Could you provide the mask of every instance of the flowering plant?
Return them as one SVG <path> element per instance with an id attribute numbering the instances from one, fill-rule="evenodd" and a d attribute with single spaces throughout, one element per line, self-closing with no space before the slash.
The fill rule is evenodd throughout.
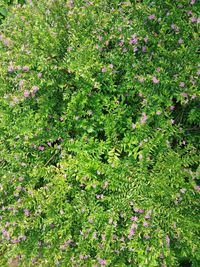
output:
<path id="1" fill-rule="evenodd" d="M 73 0 L 32 0 L 23 5 L 15 4 L 9 7 L 9 13 L 1 25 L 0 42 L 0 119 L 1 178 L 0 183 L 0 265 L 6 267 L 8 262 L 17 261 L 18 266 L 121 266 L 137 266 L 141 267 L 166 266 L 183 266 L 184 262 L 195 267 L 200 265 L 199 222 L 199 193 L 200 189 L 199 144 L 200 115 L 199 102 L 199 87 L 200 64 L 198 56 L 199 26 L 198 3 L 193 0 L 189 1 L 183 0 L 178 4 L 174 1 L 128 1 L 124 2 L 103 0 L 91 1 Z"/>

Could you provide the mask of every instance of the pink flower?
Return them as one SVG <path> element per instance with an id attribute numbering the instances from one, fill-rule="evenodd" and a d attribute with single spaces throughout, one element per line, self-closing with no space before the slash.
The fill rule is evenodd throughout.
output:
<path id="1" fill-rule="evenodd" d="M 131 229 L 137 229 L 138 227 L 138 225 L 134 223 L 131 225 Z"/>
<path id="2" fill-rule="evenodd" d="M 184 42 L 182 38 L 181 37 L 178 41 L 179 44 L 183 44 Z"/>
<path id="3" fill-rule="evenodd" d="M 182 93 L 180 94 L 184 97 L 188 97 L 188 94 L 186 93 Z"/>
<path id="4" fill-rule="evenodd" d="M 170 239 L 168 235 L 166 235 L 166 240 L 168 248 L 170 245 Z"/>
<path id="5" fill-rule="evenodd" d="M 142 46 L 142 51 L 143 53 L 146 52 L 147 47 L 146 46 Z"/>
<path id="6" fill-rule="evenodd" d="M 113 64 L 111 64 L 109 65 L 110 69 L 113 69 Z"/>
<path id="7" fill-rule="evenodd" d="M 158 79 L 155 77 L 153 77 L 152 80 L 154 84 L 158 84 L 159 83 L 159 79 Z"/>
<path id="8" fill-rule="evenodd" d="M 196 16 L 195 18 L 194 16 L 190 18 L 191 22 L 193 23 L 197 21 Z"/>
<path id="9" fill-rule="evenodd" d="M 170 110 L 174 110 L 175 108 L 175 106 L 173 104 L 171 107 L 170 105 Z"/>
<path id="10" fill-rule="evenodd" d="M 106 68 L 104 68 L 106 67 L 102 68 L 101 72 L 102 70 L 102 73 L 104 73 L 106 72 Z"/>
<path id="11" fill-rule="evenodd" d="M 39 87 L 38 86 L 34 86 L 32 87 L 33 93 L 36 93 L 39 89 Z"/>
<path id="12" fill-rule="evenodd" d="M 147 118 L 146 112 L 145 114 L 143 111 L 142 116 L 140 120 L 140 121 L 143 125 L 146 121 L 148 117 Z"/>
<path id="13" fill-rule="evenodd" d="M 196 98 L 196 94 L 193 94 L 191 97 L 191 99 L 195 99 Z"/>
<path id="14" fill-rule="evenodd" d="M 24 66 L 23 69 L 23 71 L 28 72 L 29 71 L 29 67 L 28 66 Z"/>
<path id="15" fill-rule="evenodd" d="M 11 64 L 9 67 L 8 65 L 8 72 L 10 73 L 14 72 L 14 68 Z"/>
<path id="16" fill-rule="evenodd" d="M 184 82 L 180 82 L 179 86 L 182 88 L 185 87 L 185 83 Z"/>
<path id="17" fill-rule="evenodd" d="M 145 221 L 144 223 L 143 221 L 143 226 L 146 227 L 150 226 L 149 225 L 149 223 Z"/>
<path id="18" fill-rule="evenodd" d="M 135 34 L 131 36 L 133 37 L 132 38 L 129 42 L 129 44 L 137 44 L 138 40 L 138 39 Z"/>
<path id="19" fill-rule="evenodd" d="M 133 123 L 132 126 L 133 130 L 134 129 L 136 128 L 136 124 Z"/>
<path id="20" fill-rule="evenodd" d="M 191 0 L 190 4 L 193 5 L 195 4 L 196 0 Z"/>
<path id="21" fill-rule="evenodd" d="M 25 90 L 24 93 L 24 97 L 29 97 L 30 94 L 28 90 Z"/>
<path id="22" fill-rule="evenodd" d="M 24 212 L 25 216 L 29 216 L 30 214 L 29 210 L 28 209 L 24 209 Z"/>
<path id="23" fill-rule="evenodd" d="M 148 37 L 144 37 L 144 42 L 147 43 L 148 39 Z"/>
<path id="24" fill-rule="evenodd" d="M 40 78 L 42 77 L 42 73 L 40 73 L 42 72 L 38 73 L 37 77 L 38 75 L 38 78 Z"/>
<path id="25" fill-rule="evenodd" d="M 44 151 L 45 147 L 44 149 L 44 146 L 40 146 L 39 145 L 38 150 L 43 151 Z"/>
<path id="26" fill-rule="evenodd" d="M 159 115 L 161 114 L 161 111 L 156 111 L 156 114 Z"/>
<path id="27" fill-rule="evenodd" d="M 139 82 L 142 83 L 144 82 L 144 78 L 139 78 Z M 141 92 L 140 94 L 139 92 L 139 96 L 142 96 Z"/>
<path id="28" fill-rule="evenodd" d="M 159 68 L 158 66 L 156 69 L 157 72 L 160 72 L 161 70 L 160 66 Z"/>
<path id="29" fill-rule="evenodd" d="M 148 16 L 149 21 L 150 20 L 154 20 L 156 18 L 155 14 L 152 14 Z"/>
<path id="30" fill-rule="evenodd" d="M 137 221 L 138 219 L 138 217 L 134 216 L 132 216 L 131 219 L 131 221 Z"/>
<path id="31" fill-rule="evenodd" d="M 198 70 L 197 73 L 198 77 L 200 74 L 200 70 Z"/>
<path id="32" fill-rule="evenodd" d="M 104 259 L 98 258 L 98 261 L 101 266 L 103 266 L 107 264 L 106 260 Z"/>

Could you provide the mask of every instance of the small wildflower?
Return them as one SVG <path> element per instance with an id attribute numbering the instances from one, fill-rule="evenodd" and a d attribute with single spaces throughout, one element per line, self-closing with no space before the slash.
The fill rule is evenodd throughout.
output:
<path id="1" fill-rule="evenodd" d="M 30 94 L 28 90 L 25 90 L 24 93 L 24 97 L 29 97 Z"/>
<path id="2" fill-rule="evenodd" d="M 166 240 L 168 248 L 170 245 L 170 239 L 168 235 L 166 235 Z"/>
<path id="3" fill-rule="evenodd" d="M 28 66 L 24 66 L 23 69 L 23 71 L 28 72 L 29 71 L 29 67 Z"/>
<path id="4" fill-rule="evenodd" d="M 147 118 L 146 112 L 145 114 L 143 111 L 142 116 L 140 120 L 140 121 L 143 125 L 146 121 L 148 117 Z"/>
<path id="5" fill-rule="evenodd" d="M 159 68 L 158 66 L 156 69 L 157 72 L 160 72 L 161 70 L 160 66 Z"/>
<path id="6" fill-rule="evenodd" d="M 158 80 L 155 76 L 154 78 L 153 76 L 152 81 L 154 84 L 158 84 L 159 82 L 159 78 Z"/>
<path id="7" fill-rule="evenodd" d="M 175 106 L 173 104 L 171 107 L 170 105 L 170 110 L 174 110 L 175 108 Z"/>
<path id="8" fill-rule="evenodd" d="M 143 226 L 145 227 L 149 227 L 149 223 L 145 221 L 144 223 L 143 221 Z"/>
<path id="9" fill-rule="evenodd" d="M 188 97 L 188 94 L 186 93 L 182 93 L 180 94 L 184 97 Z"/>
<path id="10" fill-rule="evenodd" d="M 182 88 L 185 87 L 185 83 L 184 82 L 180 82 L 179 86 Z"/>
<path id="11" fill-rule="evenodd" d="M 179 44 L 183 44 L 184 42 L 182 38 L 181 37 L 178 41 Z"/>
<path id="12" fill-rule="evenodd" d="M 27 215 L 27 218 L 30 214 L 30 213 L 28 209 L 24 209 L 24 213 L 26 217 Z"/>
<path id="13" fill-rule="evenodd" d="M 134 129 L 136 128 L 136 124 L 133 123 L 132 126 L 133 130 Z"/>
<path id="14" fill-rule="evenodd" d="M 149 21 L 150 20 L 154 20 L 156 18 L 155 14 L 152 14 L 148 16 Z"/>
<path id="15" fill-rule="evenodd" d="M 137 221 L 138 219 L 138 217 L 134 216 L 132 216 L 131 219 L 131 221 Z"/>

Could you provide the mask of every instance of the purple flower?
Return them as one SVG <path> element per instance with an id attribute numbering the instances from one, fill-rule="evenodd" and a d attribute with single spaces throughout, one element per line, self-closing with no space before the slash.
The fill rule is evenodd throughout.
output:
<path id="1" fill-rule="evenodd" d="M 144 228 L 145 227 L 149 227 L 149 223 L 145 221 L 143 223 Z"/>
<path id="2" fill-rule="evenodd" d="M 180 94 L 184 97 L 188 97 L 188 94 L 186 93 L 182 93 Z"/>
<path id="3" fill-rule="evenodd" d="M 24 97 L 29 97 L 30 94 L 28 90 L 25 90 L 24 93 Z"/>
<path id="4" fill-rule="evenodd" d="M 197 185 L 193 188 L 195 188 L 195 190 L 200 191 L 200 186 Z"/>
<path id="5" fill-rule="evenodd" d="M 39 89 L 39 87 L 38 86 L 34 86 L 32 87 L 33 93 L 36 93 Z"/>
<path id="6" fill-rule="evenodd" d="M 191 0 L 190 4 L 193 5 L 195 4 L 196 0 Z"/>
<path id="7" fill-rule="evenodd" d="M 144 210 L 143 209 L 139 209 L 138 212 L 140 213 L 144 213 Z"/>
<path id="8" fill-rule="evenodd" d="M 106 265 L 107 263 L 105 259 L 98 258 L 98 263 L 102 266 Z"/>
<path id="9" fill-rule="evenodd" d="M 145 219 L 150 219 L 151 218 L 150 214 L 146 214 L 145 217 Z"/>
<path id="10" fill-rule="evenodd" d="M 132 209 L 135 211 L 133 212 L 139 212 L 139 209 L 137 208 Z"/>
<path id="11" fill-rule="evenodd" d="M 44 149 L 44 146 L 40 146 L 39 145 L 38 150 L 43 151 L 44 151 L 45 147 Z"/>
<path id="12" fill-rule="evenodd" d="M 200 74 L 200 70 L 198 70 L 197 73 L 198 77 Z"/>
<path id="13" fill-rule="evenodd" d="M 143 53 L 146 52 L 147 47 L 146 46 L 142 46 L 142 51 Z"/>
<path id="14" fill-rule="evenodd" d="M 133 45 L 131 44 L 137 44 L 138 40 L 138 39 L 135 34 L 131 36 L 133 37 L 132 38 L 129 42 L 129 44 Z"/>
<path id="15" fill-rule="evenodd" d="M 134 216 L 132 216 L 131 219 L 131 221 L 137 221 L 138 219 L 138 217 Z"/>
<path id="16" fill-rule="evenodd" d="M 113 64 L 111 64 L 109 65 L 110 69 L 113 69 Z"/>
<path id="17" fill-rule="evenodd" d="M 154 84 L 158 84 L 159 83 L 159 79 L 158 79 L 154 76 L 152 79 L 152 80 Z"/>
<path id="18" fill-rule="evenodd" d="M 191 97 L 191 99 L 195 99 L 196 98 L 196 94 L 193 94 Z"/>
<path id="19" fill-rule="evenodd" d="M 146 239 L 150 239 L 150 236 L 148 235 L 144 235 L 145 240 Z"/>
<path id="20" fill-rule="evenodd" d="M 148 39 L 148 37 L 144 37 L 144 42 L 147 43 Z"/>
<path id="21" fill-rule="evenodd" d="M 155 14 L 152 14 L 148 16 L 149 21 L 150 20 L 154 20 L 156 18 Z"/>
<path id="22" fill-rule="evenodd" d="M 168 235 L 166 235 L 166 238 L 167 246 L 170 247 L 170 239 Z"/>
<path id="23" fill-rule="evenodd" d="M 137 229 L 138 227 L 138 225 L 134 223 L 132 223 L 131 228 L 132 229 Z"/>
<path id="24" fill-rule="evenodd" d="M 29 216 L 30 214 L 29 210 L 28 209 L 24 209 L 24 212 L 25 216 Z"/>
<path id="25" fill-rule="evenodd" d="M 174 110 L 175 108 L 175 106 L 173 104 L 171 107 L 170 105 L 170 110 Z"/>
<path id="26" fill-rule="evenodd" d="M 128 237 L 130 240 L 135 233 L 134 229 L 132 228 L 131 227 Z"/>
<path id="27" fill-rule="evenodd" d="M 28 66 L 24 66 L 23 69 L 23 71 L 28 72 L 29 71 L 29 67 Z"/>
<path id="28" fill-rule="evenodd" d="M 142 116 L 140 120 L 140 121 L 143 125 L 146 121 L 148 117 L 147 118 L 146 112 L 145 114 L 143 111 Z"/>
<path id="29" fill-rule="evenodd" d="M 185 83 L 184 82 L 180 82 L 179 86 L 182 88 L 185 87 Z"/>
<path id="30" fill-rule="evenodd" d="M 193 16 L 193 17 L 190 18 L 191 22 L 194 23 L 197 21 L 197 18 Z"/>
<path id="31" fill-rule="evenodd" d="M 179 44 L 183 44 L 184 42 L 182 38 L 181 37 L 178 41 Z"/>
<path id="32" fill-rule="evenodd" d="M 160 66 L 159 68 L 158 66 L 156 69 L 157 72 L 160 72 L 161 70 Z"/>
<path id="33" fill-rule="evenodd" d="M 136 128 L 136 124 L 133 123 L 132 126 L 133 130 L 134 129 Z"/>
<path id="34" fill-rule="evenodd" d="M 14 68 L 11 64 L 9 67 L 8 65 L 8 72 L 10 73 L 14 72 Z"/>

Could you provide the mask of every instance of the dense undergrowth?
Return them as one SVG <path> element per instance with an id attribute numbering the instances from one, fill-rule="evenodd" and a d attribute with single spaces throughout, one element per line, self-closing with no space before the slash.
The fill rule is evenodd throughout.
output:
<path id="1" fill-rule="evenodd" d="M 0 6 L 6 10 L 1 18 L 0 47 L 0 205 L 0 229 L 1 233 L 0 250 L 0 266 L 7 266 L 8 262 L 17 258 L 20 266 L 109 266 L 170 267 L 187 265 L 196 267 L 200 266 L 199 219 L 199 200 L 200 180 L 199 176 L 200 126 L 199 78 L 200 72 L 199 49 L 199 2 L 192 1 L 116 1 L 102 0 L 86 1 L 44 0 L 36 1 L 32 0 L 22 5 L 13 2 L 12 6 L 5 2 Z"/>

